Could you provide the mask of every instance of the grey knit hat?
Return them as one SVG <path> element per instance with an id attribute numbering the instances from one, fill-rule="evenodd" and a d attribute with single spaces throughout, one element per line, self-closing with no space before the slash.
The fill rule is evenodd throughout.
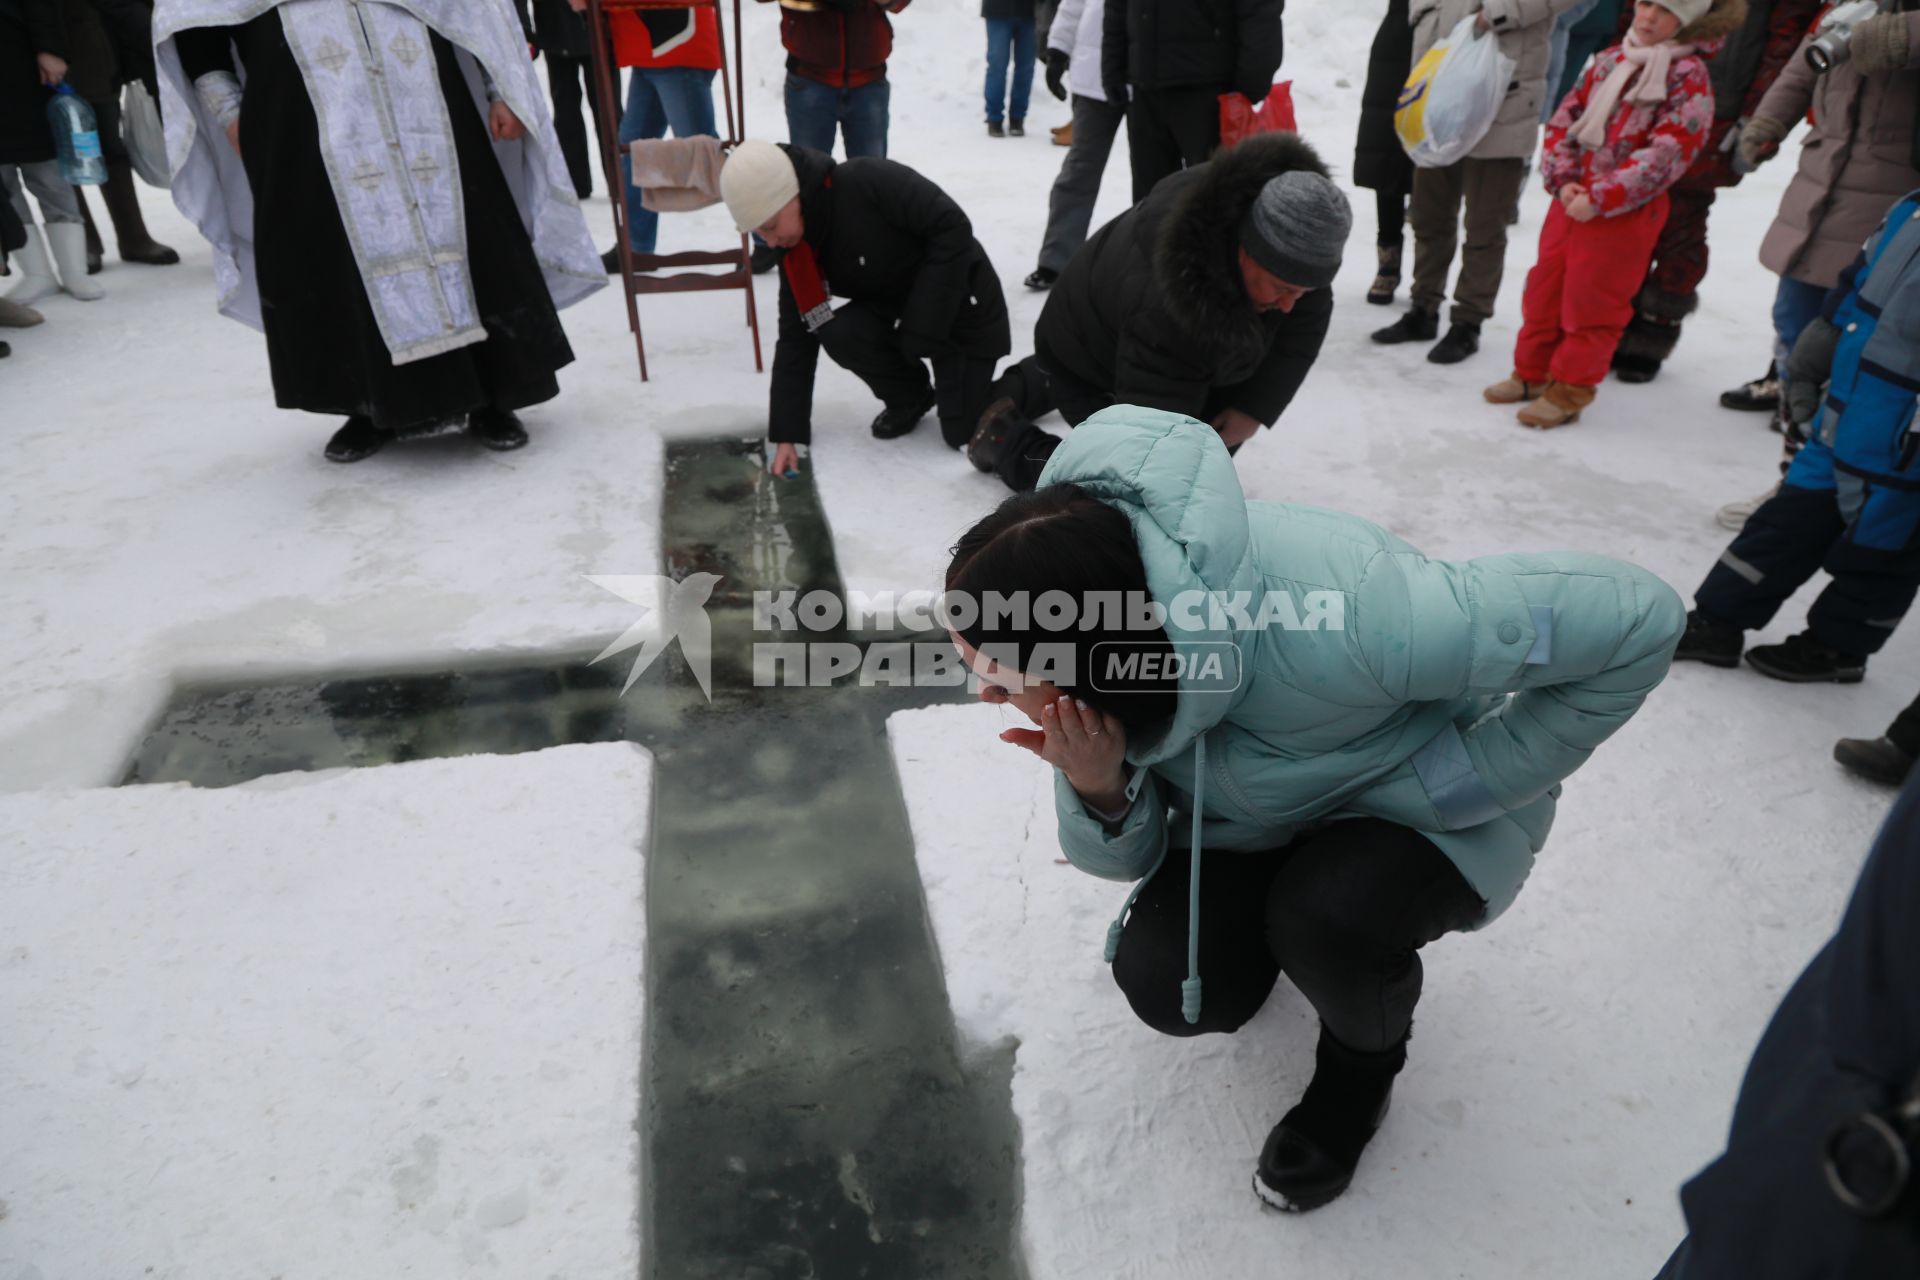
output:
<path id="1" fill-rule="evenodd" d="M 1238 227 L 1240 244 L 1257 263 L 1284 282 L 1313 290 L 1330 285 L 1341 263 L 1344 245 L 1351 230 L 1352 214 L 1346 197 L 1329 178 L 1309 170 L 1292 170 L 1266 182 Z"/>

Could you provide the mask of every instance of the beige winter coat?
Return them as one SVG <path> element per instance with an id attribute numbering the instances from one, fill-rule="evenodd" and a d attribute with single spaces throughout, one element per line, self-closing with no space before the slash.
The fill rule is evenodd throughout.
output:
<path id="1" fill-rule="evenodd" d="M 1849 58 L 1821 76 L 1804 59 L 1804 41 L 1754 113 L 1791 128 L 1812 108 L 1815 123 L 1803 143 L 1798 168 L 1761 247 L 1760 259 L 1769 270 L 1815 285 L 1831 288 L 1899 197 L 1920 186 L 1920 172 L 1914 165 L 1915 112 L 1920 106 L 1920 11 L 1903 14 L 1908 26 L 1906 69 L 1864 77 Z"/>
<path id="2" fill-rule="evenodd" d="M 1468 158 L 1482 159 L 1530 157 L 1535 149 L 1551 54 L 1551 38 L 1557 14 L 1574 6 L 1577 0 L 1475 0 L 1414 0 L 1409 16 L 1414 29 L 1414 59 L 1416 63 L 1462 19 L 1484 9 L 1503 52 L 1517 63 L 1514 78 L 1496 121 Z"/>

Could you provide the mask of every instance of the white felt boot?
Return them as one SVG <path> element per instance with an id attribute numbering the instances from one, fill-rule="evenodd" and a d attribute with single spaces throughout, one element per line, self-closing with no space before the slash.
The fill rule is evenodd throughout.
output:
<path id="1" fill-rule="evenodd" d="M 13 269 L 20 278 L 6 296 L 7 301 L 25 307 L 58 291 L 58 281 L 54 275 L 40 230 L 37 226 L 29 225 L 26 229 L 26 245 L 8 256 Z"/>
<path id="2" fill-rule="evenodd" d="M 90 280 L 87 273 L 85 226 L 80 221 L 48 224 L 46 231 L 48 243 L 60 277 L 61 288 L 75 299 L 85 301 L 99 300 L 105 296 L 105 290 Z"/>

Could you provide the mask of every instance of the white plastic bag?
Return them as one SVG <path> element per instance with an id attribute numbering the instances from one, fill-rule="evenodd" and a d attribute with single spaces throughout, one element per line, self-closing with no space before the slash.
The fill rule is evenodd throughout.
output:
<path id="1" fill-rule="evenodd" d="M 1418 62 L 1403 89 L 1395 115 L 1395 128 L 1412 162 L 1419 167 L 1444 167 L 1466 156 L 1484 137 L 1496 119 L 1518 64 L 1501 51 L 1496 35 L 1476 31 L 1474 16 L 1468 15 Z"/>
<path id="2" fill-rule="evenodd" d="M 122 106 L 122 137 L 134 170 L 141 179 L 150 185 L 163 189 L 170 188 L 170 172 L 163 126 L 157 106 L 143 84 L 136 80 L 125 85 Z"/>

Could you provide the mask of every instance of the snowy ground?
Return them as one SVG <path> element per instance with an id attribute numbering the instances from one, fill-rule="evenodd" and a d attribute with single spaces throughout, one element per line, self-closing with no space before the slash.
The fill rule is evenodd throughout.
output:
<path id="1" fill-rule="evenodd" d="M 644 952 L 643 847 L 649 812 L 650 763 L 639 748 L 618 744 L 276 779 L 216 792 L 174 786 L 0 797 L 0 1094 L 0 1273 L 12 1280 L 123 1276 L 633 1275 L 638 1265 L 637 1145 Z"/>
<path id="2" fill-rule="evenodd" d="M 1836 736 L 1877 733 L 1920 682 L 1920 660 L 1903 634 L 1856 688 L 1790 687 L 1741 672 L 1683 668 L 1568 790 L 1552 844 L 1516 909 L 1485 934 L 1436 945 L 1417 1054 L 1391 1124 L 1350 1202 L 1298 1223 L 1258 1219 L 1245 1195 L 1247 1161 L 1309 1062 L 1305 1008 L 1287 997 L 1234 1043 L 1164 1045 L 1131 1026 L 1097 956 L 1114 889 L 1054 865 L 1037 773 L 991 737 L 992 713 L 921 712 L 896 737 L 957 1012 L 970 1035 L 1022 1038 L 1015 1102 L 1026 1130 L 1028 1236 L 1035 1275 L 1269 1274 L 1283 1257 L 1310 1274 L 1648 1274 L 1674 1235 L 1673 1186 L 1713 1149 L 1744 1058 L 1771 1002 L 1827 929 L 1888 796 L 1844 778 L 1825 757 Z M 213 313 L 208 250 L 157 193 L 146 193 L 154 230 L 187 258 L 168 271 L 112 264 L 100 304 L 54 299 L 0 367 L 0 423 L 9 445 L 0 546 L 0 792 L 108 784 L 176 680 L 425 667 L 523 653 L 592 653 L 632 623 L 633 608 L 584 576 L 657 572 L 661 437 L 760 433 L 766 410 L 736 295 L 643 301 L 654 381 L 639 382 L 619 296 L 607 290 L 565 315 L 577 354 L 557 400 L 526 415 L 534 446 L 500 457 L 454 437 L 396 449 L 349 469 L 319 457 L 333 423 L 273 410 L 260 339 Z M 1530 189 L 1483 354 L 1450 371 L 1365 341 L 1393 313 L 1359 301 L 1370 272 L 1371 193 L 1361 193 L 1333 331 L 1319 366 L 1278 428 L 1243 451 L 1239 470 L 1249 495 L 1341 506 L 1382 522 L 1438 556 L 1568 546 L 1631 557 L 1689 593 L 1726 542 L 1712 508 L 1770 483 L 1777 444 L 1757 417 L 1719 410 L 1713 395 L 1764 365 L 1773 281 L 1754 256 L 1788 173 L 1776 162 L 1715 206 L 1715 265 L 1676 362 L 1650 387 L 1609 386 L 1577 427 L 1528 433 L 1476 397 L 1505 363 L 1546 195 Z M 981 29 L 971 4 L 921 0 L 897 19 L 892 152 L 958 194 L 1002 272 L 1021 354 L 1043 299 L 1025 292 L 1059 152 L 1044 132 L 1067 115 L 1038 85 L 1027 139 L 987 140 L 980 122 Z M 238 831 L 192 795 L 66 791 L 9 801 L 1 878 L 75 876 L 22 918 L 39 930 L 78 918 L 77 893 L 132 940 L 195 921 L 174 955 L 202 967 L 258 888 L 239 874 L 195 883 L 85 880 L 131 822 L 157 859 Z M 947 546 L 1003 492 L 941 446 L 930 423 L 902 442 L 873 442 L 865 428 L 876 407 L 853 378 L 822 362 L 814 464 L 849 587 L 903 589 L 936 583 Z M 1297 0 L 1286 17 L 1302 128 L 1344 175 L 1377 7 Z M 600 790 L 511 806 L 508 765 L 421 766 L 452 821 L 520 833 L 522 847 L 549 849 L 553 822 L 584 822 L 609 839 L 632 821 L 635 790 L 569 756 L 565 778 L 600 778 Z M 444 851 L 439 827 L 414 829 L 323 797 L 390 784 L 353 777 L 226 805 L 286 805 L 269 834 L 291 855 L 315 838 L 370 875 Z M 152 1230 L 204 1203 L 207 1187 L 162 1179 L 135 1198 L 106 1154 L 93 1163 L 89 1222 Z M 784 137 L 773 8 L 748 4 L 749 119 L 757 136 Z M 448 981 L 419 950 L 369 935 L 359 960 L 403 983 Z M 203 1062 L 174 1132 L 226 1122 L 220 1062 Z M 607 907 L 543 860 L 515 884 L 562 888 L 542 909 L 587 914 Z M 666 221 L 663 248 L 725 244 L 727 226 L 715 211 Z M 92 994 L 104 1030 L 142 1027 L 111 987 Z M 610 1003 L 595 1016 L 609 1038 L 636 1036 L 638 1010 Z M 1099 216 L 1120 211 L 1127 191 L 1124 155 L 1115 155 Z M 516 1099 L 504 1138 L 552 1133 Z M 586 929 L 553 962 L 607 957 Z M 423 898 L 421 926 L 460 929 L 457 914 Z M 952 805 L 981 793 L 1012 796 L 1004 811 Z M 326 945 L 291 918 L 280 932 L 305 948 Z M 26 860 L 71 849 L 69 872 Z M 399 1051 L 389 1084 L 412 1080 L 412 1061 Z M 625 1140 L 624 1120 L 580 1145 Z M 475 1023 L 475 1045 L 516 1047 Z M 589 216 L 606 244 L 607 207 L 596 199 Z M 1799 628 L 1796 601 L 1767 638 Z M 761 316 L 773 316 L 773 279 L 761 279 Z M 1180 1264 L 1148 1262 L 1189 1240 Z M 1425 1264 L 1438 1238 L 1451 1266 Z"/>

